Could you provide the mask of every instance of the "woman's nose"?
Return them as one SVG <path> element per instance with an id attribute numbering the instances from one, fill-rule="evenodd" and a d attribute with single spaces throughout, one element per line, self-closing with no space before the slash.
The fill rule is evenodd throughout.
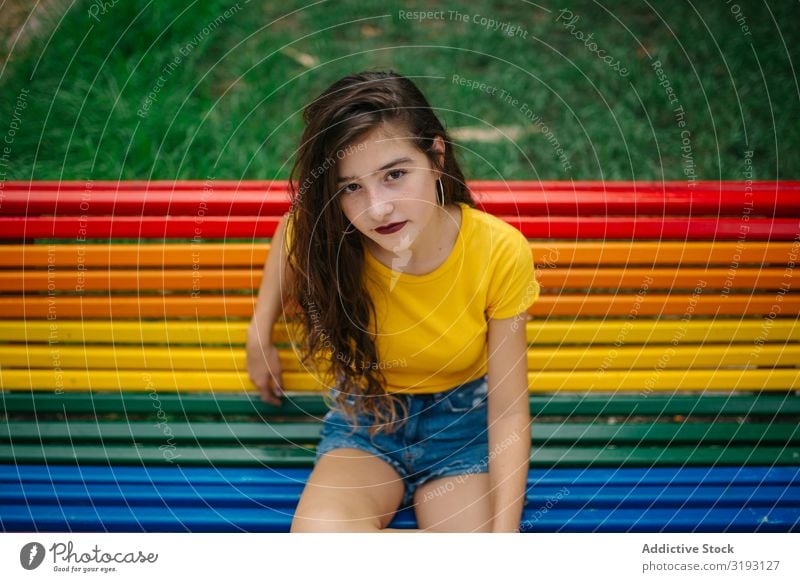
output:
<path id="1" fill-rule="evenodd" d="M 374 190 L 369 193 L 367 200 L 368 207 L 367 211 L 372 219 L 378 221 L 391 213 L 393 209 L 393 205 L 390 199 L 380 193 L 379 191 Z"/>

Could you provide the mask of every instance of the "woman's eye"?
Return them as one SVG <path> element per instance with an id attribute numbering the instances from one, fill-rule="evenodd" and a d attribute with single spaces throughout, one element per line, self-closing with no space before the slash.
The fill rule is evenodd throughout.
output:
<path id="1" fill-rule="evenodd" d="M 393 170 L 386 175 L 389 177 L 398 176 L 389 181 L 396 181 L 408 172 L 404 170 Z M 349 184 L 342 188 L 342 193 L 350 193 L 355 192 L 358 187 L 358 184 L 353 183 Z M 355 187 L 352 190 L 351 187 Z"/>

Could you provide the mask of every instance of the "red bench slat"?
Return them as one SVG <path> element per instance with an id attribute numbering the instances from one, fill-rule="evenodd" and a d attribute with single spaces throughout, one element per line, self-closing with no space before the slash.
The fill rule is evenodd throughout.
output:
<path id="1" fill-rule="evenodd" d="M 529 216 L 684 215 L 689 207 L 692 215 L 773 216 L 800 216 L 800 182 L 720 182 L 713 187 L 691 188 L 685 183 L 617 183 L 612 187 L 599 188 L 579 182 L 570 189 L 536 182 L 509 182 L 497 184 L 489 182 L 469 182 L 479 206 L 489 213 Z M 213 184 L 208 190 L 201 182 L 190 188 L 183 183 L 167 188 L 144 184 L 136 191 L 127 183 L 103 183 L 87 189 L 83 182 L 63 182 L 60 188 L 42 187 L 40 183 L 8 182 L 1 193 L 0 216 L 74 215 L 155 216 L 175 215 L 202 216 L 279 216 L 288 211 L 290 204 L 286 182 Z"/>
<path id="2" fill-rule="evenodd" d="M 650 217 L 579 217 L 557 216 L 525 217 L 502 215 L 500 217 L 520 230 L 527 238 L 550 239 L 557 238 L 566 239 L 715 240 L 737 240 L 742 237 L 742 226 L 747 227 L 746 240 L 791 241 L 800 235 L 800 218 L 752 218 L 745 222 L 738 218 Z M 191 216 L 159 217 L 124 216 L 93 217 L 58 216 L 29 218 L 21 217 L 0 217 L 0 239 L 67 238 L 85 239 L 106 238 L 183 238 L 216 239 L 272 237 L 279 221 L 279 217 L 221 216 L 207 216 L 200 219 Z"/>

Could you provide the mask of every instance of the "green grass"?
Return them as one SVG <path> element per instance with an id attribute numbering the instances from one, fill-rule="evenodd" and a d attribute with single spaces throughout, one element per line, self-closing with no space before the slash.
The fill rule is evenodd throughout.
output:
<path id="1" fill-rule="evenodd" d="M 651 64 L 657 58 L 685 113 L 696 179 L 744 180 L 746 150 L 752 151 L 753 179 L 800 179 L 800 94 L 796 75 L 800 42 L 795 4 L 738 1 L 751 34 L 745 36 L 726 2 L 645 4 L 574 1 L 567 6 L 579 18 L 571 31 L 592 34 L 597 46 L 630 72 L 623 78 L 556 20 L 563 3 L 482 2 L 444 5 L 445 19 L 416 21 L 400 19 L 398 10 L 431 9 L 431 3 L 364 0 L 322 3 L 303 9 L 303 2 L 240 2 L 228 18 L 222 14 L 236 2 L 207 1 L 183 4 L 123 0 L 91 19 L 92 2 L 77 2 L 68 13 L 51 16 L 22 50 L 12 50 L 0 77 L 0 139 L 10 137 L 6 179 L 286 179 L 302 128 L 301 111 L 304 104 L 341 76 L 367 68 L 392 68 L 415 79 L 449 128 L 515 125 L 527 130 L 517 140 L 457 142 L 468 179 L 590 179 L 685 180 L 681 129 Z M 518 104 L 452 82 L 453 73 L 508 92 Z M 509 36 L 470 20 L 475 14 L 520 27 L 527 37 Z M 318 59 L 311 69 L 280 49 L 285 46 Z M 162 74 L 164 78 L 156 100 L 144 115 L 137 114 Z M 522 112 L 523 102 L 552 133 L 546 134 Z M 446 10 L 457 10 L 471 21 L 450 20 Z M 200 42 L 185 57 L 179 50 L 194 38 Z M 180 61 L 173 71 L 164 75 L 164 66 L 178 56 Z M 26 108 L 18 108 L 16 96 L 27 90 Z M 565 157 L 559 160 L 552 140 L 558 140 Z M 9 135 L 16 106 L 18 127 Z M 222 16 L 213 30 L 203 28 Z"/>

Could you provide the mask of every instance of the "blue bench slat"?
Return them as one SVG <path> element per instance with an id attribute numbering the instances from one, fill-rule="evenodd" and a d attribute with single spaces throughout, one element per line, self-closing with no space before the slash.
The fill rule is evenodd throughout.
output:
<path id="1" fill-rule="evenodd" d="M 170 511 L 155 507 L 61 506 L 56 510 L 50 505 L 28 507 L 0 505 L 0 525 L 4 531 L 137 532 L 170 532 L 181 531 L 204 532 L 288 532 L 291 515 L 284 511 L 265 508 L 251 509 L 229 508 L 200 509 L 196 508 L 174 508 Z M 527 509 L 523 515 L 522 530 L 528 532 L 797 532 L 800 525 L 800 508 L 780 509 L 766 507 L 744 509 L 714 508 L 689 509 L 683 508 L 657 509 L 550 509 L 545 513 Z M 389 527 L 415 527 L 414 517 L 411 509 L 404 509 L 395 516 Z"/>
<path id="2" fill-rule="evenodd" d="M 570 532 L 615 533 L 630 533 L 667 532 L 678 533 L 703 532 L 710 533 L 781 532 L 788 533 L 800 531 L 800 508 L 781 508 L 764 507 L 758 508 L 733 509 L 729 508 L 697 509 L 582 509 L 550 510 L 527 523 L 523 519 L 523 531 L 534 533 Z"/>
<path id="3" fill-rule="evenodd" d="M 211 509 L 177 507 L 168 512 L 162 507 L 146 507 L 66 505 L 57 506 L 47 505 L 9 506 L 0 504 L 0 524 L 5 532 L 23 531 L 76 532 L 271 532 L 288 532 L 292 516 L 284 511 L 266 508 L 250 509 L 235 508 Z"/>
<path id="4" fill-rule="evenodd" d="M 150 505 L 169 507 L 199 506 L 206 507 L 273 507 L 295 508 L 304 484 L 287 482 L 283 484 L 270 486 L 176 485 L 159 484 L 155 485 L 63 484 L 5 484 L 0 491 L 0 505 L 22 504 L 43 505 L 110 505 L 115 504 L 145 506 Z M 800 507 L 800 484 L 793 487 L 763 485 L 759 486 L 658 486 L 569 486 L 537 485 L 529 482 L 525 504 L 533 508 L 544 506 L 550 500 L 558 499 L 558 507 L 746 507 L 751 506 Z"/>
<path id="5" fill-rule="evenodd" d="M 0 482 L 35 482 L 46 483 L 55 482 L 136 483 L 197 484 L 265 485 L 290 481 L 305 483 L 310 475 L 310 468 L 285 467 L 279 468 L 229 468 L 144 466 L 52 465 L 0 465 Z M 530 470 L 533 483 L 555 485 L 596 485 L 600 484 L 631 485 L 643 483 L 650 485 L 683 485 L 702 484 L 706 485 L 749 484 L 792 485 L 800 484 L 800 467 L 793 466 L 693 467 L 555 468 Z"/>

